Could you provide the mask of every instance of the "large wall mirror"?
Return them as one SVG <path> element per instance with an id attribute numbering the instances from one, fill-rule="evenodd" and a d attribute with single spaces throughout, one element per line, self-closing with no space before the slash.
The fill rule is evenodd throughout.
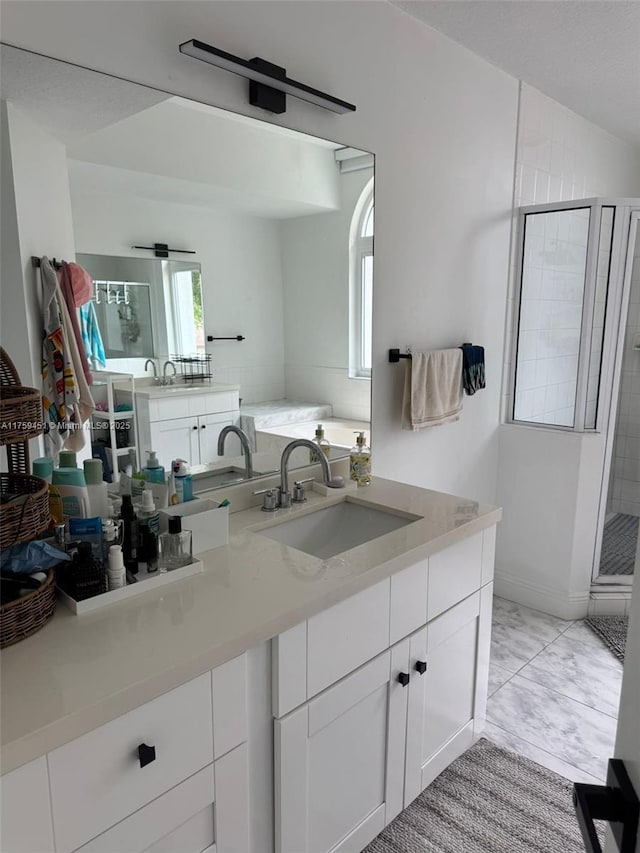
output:
<path id="1" fill-rule="evenodd" d="M 147 357 L 161 363 L 175 353 L 207 352 L 211 355 L 214 382 L 239 385 L 243 414 L 257 411 L 269 428 L 278 429 L 278 412 L 304 404 L 325 406 L 323 418 L 342 429 L 337 448 L 351 445 L 350 430 L 367 426 L 370 419 L 371 323 L 373 289 L 374 155 L 28 52 L 2 44 L 2 98 L 44 134 L 65 146 L 75 256 L 94 278 L 96 314 L 104 342 L 106 369 L 133 372 L 139 384 L 152 381 L 144 371 Z M 152 251 L 132 248 L 162 243 L 193 254 L 171 253 L 167 259 L 155 258 Z M 207 337 L 245 339 L 205 341 Z"/>

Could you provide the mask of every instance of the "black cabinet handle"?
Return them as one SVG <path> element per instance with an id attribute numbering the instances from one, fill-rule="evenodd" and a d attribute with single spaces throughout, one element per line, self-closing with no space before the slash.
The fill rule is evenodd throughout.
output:
<path id="1" fill-rule="evenodd" d="M 195 425 L 191 428 L 194 430 L 197 430 L 198 429 L 197 425 Z"/>
<path id="2" fill-rule="evenodd" d="M 616 841 L 619 853 L 634 853 L 640 808 L 640 803 L 623 762 L 619 759 L 610 759 L 608 764 L 607 785 L 603 786 L 580 783 L 574 783 L 573 803 L 587 853 L 602 853 L 602 849 L 594 824 L 594 820 L 603 820 L 612 823 L 611 829 Z"/>
<path id="3" fill-rule="evenodd" d="M 418 673 L 422 675 L 426 672 L 427 668 L 427 664 L 426 661 L 417 661 L 415 664 L 415 668 Z"/>
<path id="4" fill-rule="evenodd" d="M 405 687 L 409 684 L 410 680 L 410 676 L 409 673 L 402 672 L 398 674 L 398 678 L 397 679 L 400 684 Z"/>
<path id="5" fill-rule="evenodd" d="M 201 429 L 205 429 L 206 428 L 206 424 L 202 424 L 201 427 Z"/>
<path id="6" fill-rule="evenodd" d="M 155 747 L 143 743 L 138 746 L 137 752 L 140 764 L 140 767 L 143 768 L 156 759 L 156 752 Z"/>

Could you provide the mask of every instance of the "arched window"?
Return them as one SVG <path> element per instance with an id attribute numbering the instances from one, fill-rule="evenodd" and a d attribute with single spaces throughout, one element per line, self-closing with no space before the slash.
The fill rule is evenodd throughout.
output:
<path id="1" fill-rule="evenodd" d="M 372 177 L 361 194 L 355 207 L 350 233 L 350 377 L 371 378 L 372 354 L 372 322 L 374 211 L 374 180 Z"/>

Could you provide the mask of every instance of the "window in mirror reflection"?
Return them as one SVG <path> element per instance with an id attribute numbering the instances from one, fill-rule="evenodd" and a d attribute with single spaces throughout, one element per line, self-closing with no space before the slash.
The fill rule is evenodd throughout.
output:
<path id="1" fill-rule="evenodd" d="M 374 228 L 374 183 L 372 178 L 363 191 L 355 207 L 350 234 L 351 275 L 350 288 L 351 319 L 350 324 L 350 376 L 355 377 L 370 378 L 372 362 L 372 315 L 373 293 L 373 250 Z"/>
<path id="2" fill-rule="evenodd" d="M 163 266 L 163 279 L 170 298 L 167 302 L 173 316 L 168 325 L 173 334 L 173 340 L 170 344 L 170 351 L 175 353 L 190 354 L 205 353 L 205 348 L 200 264 L 190 266 L 175 261 L 164 261 Z"/>

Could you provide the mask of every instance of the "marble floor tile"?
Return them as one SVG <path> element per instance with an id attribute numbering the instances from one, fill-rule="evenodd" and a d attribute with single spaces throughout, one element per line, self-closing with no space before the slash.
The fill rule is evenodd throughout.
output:
<path id="1" fill-rule="evenodd" d="M 489 679 L 488 696 L 490 696 L 512 677 L 513 673 L 510 671 L 491 661 L 489 669 Z"/>
<path id="2" fill-rule="evenodd" d="M 581 640 L 565 634 L 549 645 L 518 672 L 521 677 L 526 678 L 616 718 L 618 714 L 623 666 L 602 643 L 599 648 L 589 645 L 587 653 Z"/>
<path id="3" fill-rule="evenodd" d="M 574 782 L 583 782 L 591 784 L 601 784 L 606 781 L 604 777 L 598 778 L 560 759 L 556 756 L 491 723 L 487 723 L 481 735 L 499 746 L 509 749 L 534 761 L 544 767 Z"/>
<path id="4" fill-rule="evenodd" d="M 609 651 L 604 643 L 596 633 L 587 626 L 583 620 L 575 621 L 564 633 L 563 636 L 581 644 L 585 651 L 585 655 L 589 655 L 592 648 L 598 651 L 605 649 L 613 661 L 617 662 L 615 656 Z"/>
<path id="5" fill-rule="evenodd" d="M 494 597 L 493 610 L 493 623 L 522 631 L 540 640 L 545 644 L 551 642 L 570 626 L 573 622 L 560 619 L 550 615 L 498 597 Z"/>
<path id="6" fill-rule="evenodd" d="M 508 625 L 493 623 L 491 639 L 491 662 L 497 664 L 512 673 L 516 672 L 526 664 L 545 647 L 546 642 L 526 632 Z"/>
<path id="7" fill-rule="evenodd" d="M 613 755 L 617 721 L 612 717 L 516 674 L 487 701 L 487 721 L 548 752 L 565 762 L 601 779 L 605 777 L 608 758 Z"/>

